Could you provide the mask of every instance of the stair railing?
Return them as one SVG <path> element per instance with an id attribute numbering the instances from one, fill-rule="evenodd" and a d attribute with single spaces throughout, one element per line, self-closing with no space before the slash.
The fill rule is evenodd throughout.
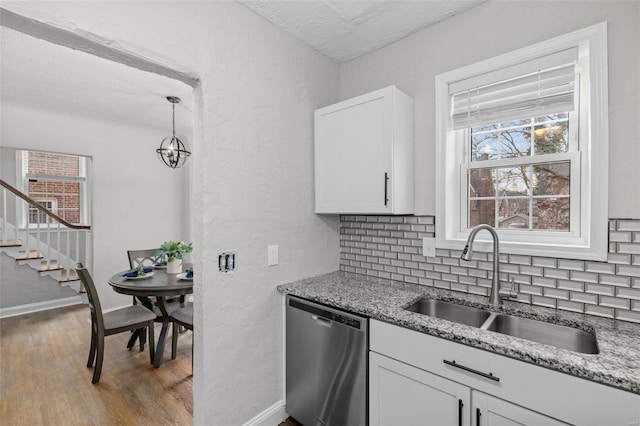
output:
<path id="1" fill-rule="evenodd" d="M 0 178 L 0 185 L 2 189 L 2 210 L 0 247 L 23 247 L 24 251 L 15 260 L 22 260 L 47 259 L 41 261 L 39 272 L 61 270 L 60 282 L 77 280 L 75 273 L 75 264 L 80 261 L 85 265 L 92 265 L 91 256 L 90 225 L 78 224 L 71 223 L 50 210 Z M 8 214 L 8 192 L 15 195 L 16 213 L 12 224 Z M 35 208 L 39 212 L 35 230 L 30 228 L 30 208 Z M 25 226 L 21 230 L 19 217 L 22 211 L 25 215 L 24 220 Z M 45 221 L 40 220 L 40 213 L 44 214 Z M 35 244 L 36 250 L 30 249 Z"/>

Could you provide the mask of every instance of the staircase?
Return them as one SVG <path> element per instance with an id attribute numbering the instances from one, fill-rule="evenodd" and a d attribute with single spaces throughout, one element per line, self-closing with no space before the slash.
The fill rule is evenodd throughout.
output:
<path id="1" fill-rule="evenodd" d="M 14 259 L 19 264 L 29 265 L 37 274 L 49 276 L 57 281 L 59 285 L 70 287 L 83 296 L 85 303 L 84 288 L 75 271 L 76 262 L 82 262 L 87 268 L 91 268 L 91 227 L 87 225 L 69 223 L 64 219 L 43 206 L 5 181 L 0 178 L 0 190 L 2 191 L 0 199 L 0 251 L 5 253 Z M 38 224 L 29 224 L 29 214 L 37 208 Z"/>

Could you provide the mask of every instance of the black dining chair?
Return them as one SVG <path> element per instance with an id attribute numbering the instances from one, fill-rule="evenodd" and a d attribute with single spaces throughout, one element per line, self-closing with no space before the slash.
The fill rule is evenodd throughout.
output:
<path id="1" fill-rule="evenodd" d="M 177 351 L 178 330 L 180 326 L 192 331 L 193 331 L 193 303 L 189 302 L 182 307 L 174 311 L 171 315 L 171 319 L 173 323 L 172 336 L 172 347 L 171 358 L 173 361 L 176 357 Z M 193 335 L 192 337 L 192 366 L 193 364 Z"/>
<path id="2" fill-rule="evenodd" d="M 132 271 L 140 266 L 147 267 L 151 267 L 155 264 L 164 260 L 163 256 L 159 253 L 159 248 L 153 248 L 151 249 L 127 250 L 127 254 L 130 268 Z M 155 322 L 163 322 L 163 316 L 156 304 L 147 298 L 139 298 L 140 303 L 148 309 L 153 311 L 156 315 Z M 181 303 L 184 303 L 184 296 L 179 297 L 165 299 L 168 314 L 179 308 Z M 136 339 L 139 338 L 140 350 L 144 350 L 145 338 L 145 334 L 134 333 L 127 344 L 127 348 L 132 349 L 135 344 Z M 138 299 L 133 296 L 133 304 L 138 304 Z M 152 340 L 150 344 L 154 344 Z"/>
<path id="3" fill-rule="evenodd" d="M 94 367 L 92 383 L 97 383 L 100 379 L 104 355 L 104 338 L 110 335 L 139 329 L 148 330 L 149 342 L 154 342 L 154 322 L 156 315 L 146 308 L 140 305 L 134 305 L 105 313 L 103 313 L 97 291 L 91 275 L 82 263 L 78 263 L 75 269 L 86 291 L 88 297 L 91 316 L 91 341 L 87 367 Z M 153 363 L 155 352 L 154 344 L 149 344 L 150 362 Z"/>

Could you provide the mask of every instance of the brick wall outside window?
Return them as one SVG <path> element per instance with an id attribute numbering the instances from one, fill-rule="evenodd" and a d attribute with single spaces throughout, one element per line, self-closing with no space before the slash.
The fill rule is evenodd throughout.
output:
<path id="1" fill-rule="evenodd" d="M 38 181 L 28 181 L 28 192 L 30 197 L 38 201 L 48 201 L 55 200 L 55 213 L 71 223 L 79 223 L 81 218 L 80 209 L 80 182 L 57 180 L 53 178 L 48 179 L 38 178 Z M 28 154 L 27 173 L 32 174 L 69 177 L 80 177 L 80 163 L 79 158 L 75 156 L 29 151 Z M 38 215 L 32 213 L 31 218 L 36 219 Z"/>

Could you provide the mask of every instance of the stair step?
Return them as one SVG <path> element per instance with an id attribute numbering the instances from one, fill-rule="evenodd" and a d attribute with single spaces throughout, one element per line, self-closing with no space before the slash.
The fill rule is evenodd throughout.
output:
<path id="1" fill-rule="evenodd" d="M 8 240 L 5 242 L 0 241 L 0 247 L 18 247 L 22 246 L 22 242 L 19 240 Z"/>
<path id="2" fill-rule="evenodd" d="M 14 260 L 19 261 L 28 260 L 43 259 L 44 257 L 41 253 L 36 250 L 31 250 L 28 252 L 24 251 L 20 251 Z"/>
<path id="3" fill-rule="evenodd" d="M 80 280 L 75 271 L 76 270 L 69 270 L 63 269 L 61 273 L 60 278 L 58 281 L 58 283 L 62 284 L 75 281 L 79 281 Z M 79 292 L 84 292 L 84 290 L 81 286 L 81 291 Z"/>
<path id="4" fill-rule="evenodd" d="M 41 266 L 38 270 L 40 273 L 59 270 L 63 270 L 64 268 L 60 265 L 59 265 L 57 260 L 53 260 L 47 261 L 46 260 L 41 262 Z"/>

